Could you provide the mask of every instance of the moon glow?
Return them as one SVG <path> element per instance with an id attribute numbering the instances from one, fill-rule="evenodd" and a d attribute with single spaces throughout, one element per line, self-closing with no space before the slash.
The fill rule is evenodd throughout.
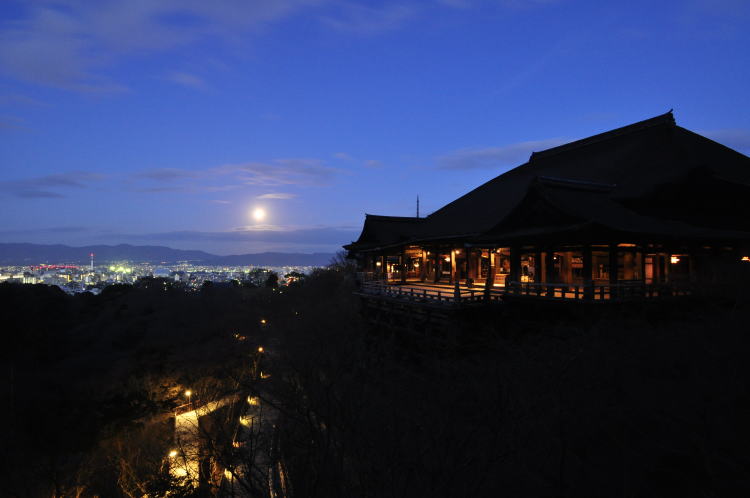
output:
<path id="1" fill-rule="evenodd" d="M 259 208 L 255 208 L 252 212 L 252 216 L 255 221 L 259 222 L 264 220 L 266 216 L 266 212 L 263 208 L 257 207 Z"/>

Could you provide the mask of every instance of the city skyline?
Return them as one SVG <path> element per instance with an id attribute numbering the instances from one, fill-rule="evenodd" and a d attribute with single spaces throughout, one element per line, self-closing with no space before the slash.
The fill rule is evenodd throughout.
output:
<path id="1" fill-rule="evenodd" d="M 221 255 L 269 251 L 332 252 L 357 237 L 365 213 L 414 216 L 419 195 L 422 216 L 526 160 L 530 153 L 674 110 L 679 124 L 746 154 L 750 153 L 750 122 L 747 91 L 750 63 L 744 53 L 750 37 L 743 28 L 750 18 L 750 5 L 741 1 L 635 2 L 619 5 L 569 1 L 523 1 L 345 2 L 294 0 L 267 2 L 103 2 L 96 5 L 76 0 L 10 1 L 0 6 L 0 210 L 0 242 L 62 243 L 74 246 L 127 243 L 202 250 Z"/>

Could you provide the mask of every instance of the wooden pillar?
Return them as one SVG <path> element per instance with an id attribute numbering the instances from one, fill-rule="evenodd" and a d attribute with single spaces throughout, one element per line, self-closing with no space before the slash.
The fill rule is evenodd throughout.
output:
<path id="1" fill-rule="evenodd" d="M 381 258 L 381 275 L 383 280 L 387 281 L 387 273 L 388 275 L 387 268 L 387 258 L 385 255 L 381 255 L 380 260 Z"/>
<path id="2" fill-rule="evenodd" d="M 420 267 L 419 278 L 421 282 L 425 282 L 427 275 L 427 257 L 426 250 L 422 249 L 421 252 L 420 263 Z"/>
<path id="3" fill-rule="evenodd" d="M 520 279 L 520 249 L 516 246 L 510 246 L 510 271 L 507 278 L 513 282 L 518 282 Z"/>
<path id="4" fill-rule="evenodd" d="M 609 273 L 610 295 L 610 299 L 617 297 L 618 270 L 618 251 L 617 244 L 610 243 L 608 248 L 609 252 Z"/>
<path id="5" fill-rule="evenodd" d="M 492 249 L 488 249 L 488 257 L 489 263 L 485 283 L 485 287 L 488 289 L 494 287 L 495 271 L 495 251 Z"/>
<path id="6" fill-rule="evenodd" d="M 584 299 L 588 299 L 590 300 L 594 298 L 594 292 L 592 270 L 592 251 L 591 246 L 587 244 L 583 248 L 583 270 L 584 292 Z"/>
<path id="7" fill-rule="evenodd" d="M 450 253 L 450 277 L 449 282 L 453 283 L 453 282 L 457 281 L 456 261 L 456 257 L 455 250 L 451 248 Z"/>
<path id="8" fill-rule="evenodd" d="M 477 268 L 475 253 L 476 255 L 476 251 L 472 248 L 470 249 L 466 249 L 466 258 L 467 274 L 467 278 L 472 280 L 476 279 L 477 275 L 476 267 Z"/>
<path id="9" fill-rule="evenodd" d="M 541 249 L 537 246 L 534 256 L 534 283 L 542 283 L 542 272 L 543 268 L 542 259 L 542 254 Z"/>
<path id="10" fill-rule="evenodd" d="M 608 250 L 609 248 L 609 283 L 612 285 L 616 285 L 618 281 L 618 251 L 617 244 L 610 244 Z"/>
<path id="11" fill-rule="evenodd" d="M 548 284 L 547 289 L 547 297 L 554 297 L 554 288 L 551 284 L 556 283 L 553 282 L 554 278 L 554 250 L 549 247 L 545 253 L 545 282 Z"/>
<path id="12" fill-rule="evenodd" d="M 554 278 L 554 250 L 548 249 L 545 253 L 545 283 L 553 283 Z"/>
<path id="13" fill-rule="evenodd" d="M 442 262 L 440 259 L 440 254 L 439 250 L 435 249 L 434 252 L 433 264 L 434 268 L 434 275 L 433 280 L 435 284 L 440 280 L 441 272 L 441 268 Z"/>
<path id="14" fill-rule="evenodd" d="M 406 283 L 406 272 L 407 268 L 406 257 L 406 250 L 405 246 L 403 246 L 401 252 L 399 259 L 400 280 L 402 284 Z"/>

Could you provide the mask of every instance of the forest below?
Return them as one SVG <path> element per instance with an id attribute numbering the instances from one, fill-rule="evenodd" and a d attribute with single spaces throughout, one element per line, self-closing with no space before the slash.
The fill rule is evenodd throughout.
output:
<path id="1" fill-rule="evenodd" d="M 606 308 L 595 312 L 529 311 L 507 305 L 481 322 L 456 323 L 458 341 L 450 347 L 432 345 L 428 337 L 406 339 L 370 325 L 360 311 L 353 274 L 346 264 L 319 270 L 288 287 L 242 285 L 206 286 L 193 293 L 162 279 L 145 279 L 132 286 L 114 285 L 97 295 L 69 295 L 45 285 L 0 284 L 2 322 L 0 442 L 0 496 L 267 496 L 271 494 L 302 497 L 535 496 L 750 496 L 750 373 L 749 305 L 744 299 Z M 205 400 L 235 392 L 258 394 L 274 411 L 273 444 L 238 448 L 213 425 L 210 449 L 217 459 L 253 450 L 252 470 L 241 493 L 222 484 L 196 486 L 165 471 L 165 458 L 173 444 L 169 415 L 184 402 L 186 388 Z M 270 379 L 248 373 L 261 348 Z M 284 472 L 268 470 L 281 461 Z"/>

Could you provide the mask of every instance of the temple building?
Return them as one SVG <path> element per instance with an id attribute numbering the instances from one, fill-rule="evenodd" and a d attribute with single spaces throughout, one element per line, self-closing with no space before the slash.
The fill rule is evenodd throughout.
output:
<path id="1" fill-rule="evenodd" d="M 530 155 L 529 161 L 506 172 L 423 218 L 367 215 L 359 239 L 343 247 L 357 260 L 364 281 L 371 292 L 429 301 L 468 302 L 512 296 L 553 299 L 604 300 L 674 297 L 721 286 L 748 272 L 750 262 L 750 158 L 676 124 L 672 112 Z"/>

